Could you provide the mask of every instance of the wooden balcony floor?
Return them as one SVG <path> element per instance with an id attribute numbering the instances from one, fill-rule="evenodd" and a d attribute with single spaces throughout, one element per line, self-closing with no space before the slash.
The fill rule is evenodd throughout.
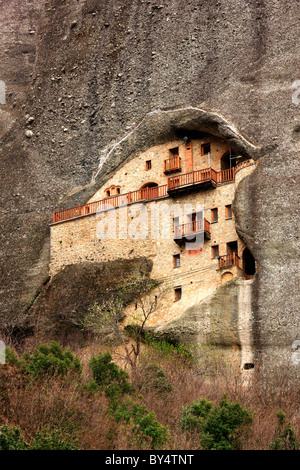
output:
<path id="1" fill-rule="evenodd" d="M 176 226 L 174 230 L 174 241 L 179 244 L 184 243 L 191 241 L 194 241 L 197 235 L 203 235 L 204 239 L 211 239 L 210 227 L 210 223 L 205 219 L 199 219 L 199 220 L 186 224 Z"/>

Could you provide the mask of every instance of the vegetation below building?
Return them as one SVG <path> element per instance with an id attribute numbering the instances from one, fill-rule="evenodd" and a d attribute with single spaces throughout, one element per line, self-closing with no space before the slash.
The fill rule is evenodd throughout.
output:
<path id="1" fill-rule="evenodd" d="M 245 387 L 240 371 L 227 364 L 214 348 L 205 348 L 197 360 L 183 349 L 165 343 L 149 340 L 143 344 L 137 362 L 124 368 L 126 361 L 126 352 L 122 346 L 113 351 L 109 345 L 93 340 L 80 347 L 74 337 L 68 348 L 56 342 L 41 345 L 40 338 L 33 337 L 17 352 L 13 349 L 7 349 L 7 364 L 0 367 L 0 449 L 30 450 L 35 449 L 189 449 L 299 449 L 298 437 L 300 429 L 299 406 L 300 398 L 298 389 L 288 386 L 288 374 L 280 374 L 271 382 L 261 384 L 259 375 L 255 375 L 249 386 Z"/>

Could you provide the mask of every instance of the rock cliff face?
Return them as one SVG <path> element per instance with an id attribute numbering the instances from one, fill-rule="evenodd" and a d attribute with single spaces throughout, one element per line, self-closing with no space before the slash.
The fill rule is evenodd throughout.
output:
<path id="1" fill-rule="evenodd" d="M 300 338 L 297 310 L 297 258 L 299 254 L 296 214 L 299 183 L 297 154 L 300 134 L 299 109 L 292 101 L 292 84 L 299 78 L 299 2 L 295 0 L 199 0 L 175 0 L 168 2 L 133 0 L 48 0 L 5 0 L 0 3 L 0 24 L 4 40 L 0 50 L 2 79 L 6 83 L 9 99 L 6 107 L 1 106 L 3 138 L 0 157 L 1 173 L 1 322 L 6 323 L 20 321 L 47 278 L 49 249 L 49 225 L 52 209 L 85 202 L 107 175 L 136 152 L 164 140 L 184 128 L 217 130 L 229 135 L 233 145 L 241 146 L 252 156 L 261 160 L 259 168 L 238 187 L 235 205 L 237 228 L 258 262 L 259 273 L 255 282 L 254 314 L 256 351 L 270 368 L 276 365 L 277 357 L 284 355 L 290 360 L 293 341 Z"/>
<path id="2" fill-rule="evenodd" d="M 37 36 L 37 31 L 39 16 L 43 3 L 39 0 L 0 0 L 0 23 L 1 27 L 0 34 L 0 79 L 6 86 L 6 100 L 1 100 L 0 119 L 0 138 L 7 132 L 18 118 L 26 100 L 32 72 L 34 71 Z"/>
<path id="3" fill-rule="evenodd" d="M 252 326 L 253 322 L 250 298 L 252 288 L 253 280 L 235 279 L 221 286 L 217 291 L 189 309 L 179 318 L 156 328 L 149 328 L 149 331 L 155 336 L 171 342 L 193 345 L 195 352 L 200 346 L 214 346 L 214 349 L 223 355 L 227 361 L 235 363 L 244 368 L 245 364 L 253 364 L 253 337 Z"/>
<path id="4" fill-rule="evenodd" d="M 83 263 L 79 265 L 70 265 L 53 277 L 35 303 L 26 319 L 25 325 L 27 329 L 35 328 L 51 334 L 67 334 L 82 325 L 82 321 L 90 306 L 96 302 L 100 303 L 114 295 L 120 296 L 120 292 L 125 286 L 126 294 L 123 300 L 125 304 L 132 302 L 137 294 L 134 288 L 141 280 L 149 277 L 152 269 L 152 262 L 146 258 L 137 258 L 130 260 L 120 260 L 103 263 Z"/>

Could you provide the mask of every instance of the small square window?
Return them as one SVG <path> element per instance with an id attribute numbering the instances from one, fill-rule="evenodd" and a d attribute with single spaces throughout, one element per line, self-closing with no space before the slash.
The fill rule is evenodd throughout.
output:
<path id="1" fill-rule="evenodd" d="M 168 151 L 170 151 L 170 155 L 171 157 L 175 157 L 179 156 L 179 148 L 177 147 L 175 148 L 173 148 Z"/>
<path id="2" fill-rule="evenodd" d="M 180 262 L 181 262 L 180 258 L 180 254 L 175 254 L 177 255 L 173 255 L 173 267 L 176 268 L 180 267 Z"/>
<path id="3" fill-rule="evenodd" d="M 212 209 L 211 210 L 211 221 L 212 223 L 217 222 L 218 222 L 218 208 L 214 208 Z"/>
<path id="4" fill-rule="evenodd" d="M 182 289 L 181 287 L 177 287 L 174 289 L 175 297 L 175 301 L 179 301 L 182 297 Z"/>
<path id="5" fill-rule="evenodd" d="M 225 208 L 225 215 L 226 219 L 231 219 L 232 217 L 232 206 L 230 205 L 226 205 Z"/>
<path id="6" fill-rule="evenodd" d="M 219 245 L 216 245 L 211 247 L 212 249 L 212 258 L 215 259 L 213 258 L 218 258 L 219 256 Z"/>
<path id="7" fill-rule="evenodd" d="M 210 143 L 206 143 L 206 144 L 201 145 L 201 151 L 202 155 L 206 155 L 210 153 L 211 151 L 211 145 Z"/>
<path id="8" fill-rule="evenodd" d="M 146 162 L 146 170 L 150 170 L 152 167 L 152 162 L 153 161 L 149 160 L 147 161 Z"/>

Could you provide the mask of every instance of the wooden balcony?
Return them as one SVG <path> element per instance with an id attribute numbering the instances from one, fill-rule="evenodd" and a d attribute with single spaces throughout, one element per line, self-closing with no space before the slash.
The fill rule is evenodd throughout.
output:
<path id="1" fill-rule="evenodd" d="M 92 214 L 113 208 L 120 207 L 137 202 L 158 199 L 167 196 L 167 185 L 141 189 L 139 190 L 106 198 L 101 200 L 89 203 L 69 209 L 57 211 L 53 213 L 53 223 L 63 222 L 61 221 L 69 220 L 87 215 Z"/>
<path id="2" fill-rule="evenodd" d="M 201 188 L 205 188 L 210 186 L 215 187 L 219 184 L 230 182 L 234 180 L 234 168 L 226 170 L 216 171 L 210 167 L 208 168 L 194 171 L 180 175 L 169 177 L 167 186 L 168 194 L 170 195 Z"/>
<path id="3" fill-rule="evenodd" d="M 239 263 L 240 259 L 238 255 L 235 253 L 231 253 L 231 254 L 220 256 L 219 261 L 219 268 L 225 268 L 233 266 L 235 266 L 239 267 Z"/>
<path id="4" fill-rule="evenodd" d="M 167 174 L 175 172 L 180 172 L 181 170 L 181 159 L 179 156 L 175 156 L 168 159 L 164 160 L 164 173 Z"/>
<path id="5" fill-rule="evenodd" d="M 59 210 L 53 213 L 53 223 L 57 223 L 105 210 L 114 207 L 120 207 L 124 205 L 142 201 L 157 199 L 170 195 L 174 195 L 178 192 L 211 185 L 215 186 L 224 183 L 234 181 L 234 169 L 220 171 L 216 171 L 211 168 L 199 170 L 180 175 L 168 177 L 168 184 L 139 190 L 113 196 L 97 201 L 68 209 Z M 175 160 L 181 157 L 173 157 L 169 160 Z"/>
<path id="6" fill-rule="evenodd" d="M 200 219 L 186 224 L 180 225 L 175 226 L 174 231 L 174 241 L 177 243 L 184 243 L 187 241 L 194 241 L 195 237 L 200 234 L 204 234 L 204 238 L 209 239 L 211 238 L 210 227 L 210 223 L 205 219 Z"/>

